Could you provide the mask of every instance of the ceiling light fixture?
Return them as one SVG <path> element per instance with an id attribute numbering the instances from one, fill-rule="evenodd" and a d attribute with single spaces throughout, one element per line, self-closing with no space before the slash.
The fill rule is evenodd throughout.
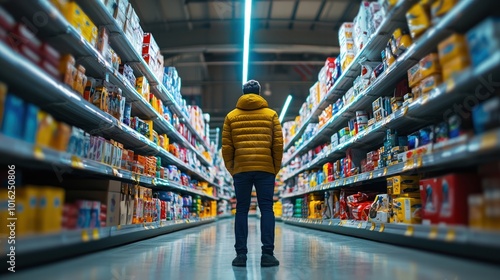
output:
<path id="1" fill-rule="evenodd" d="M 245 9 L 244 30 L 243 55 L 243 69 L 242 84 L 243 84 L 247 81 L 248 77 L 249 52 L 250 30 L 251 20 L 252 4 L 252 0 L 245 0 Z"/>
<path id="2" fill-rule="evenodd" d="M 279 119 L 280 123 L 282 123 L 287 111 L 292 100 L 292 95 L 288 95 L 283 107 L 283 108 L 280 114 Z"/>

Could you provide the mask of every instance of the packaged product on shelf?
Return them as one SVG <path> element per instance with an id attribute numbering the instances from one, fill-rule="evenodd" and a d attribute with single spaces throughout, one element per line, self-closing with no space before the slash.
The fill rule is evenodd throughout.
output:
<path id="1" fill-rule="evenodd" d="M 439 56 L 437 53 L 431 53 L 420 60 L 419 63 L 420 75 L 422 79 L 428 78 L 432 75 L 441 73 L 441 66 L 439 62 L 440 61 Z"/>
<path id="2" fill-rule="evenodd" d="M 77 74 L 77 70 L 75 66 L 75 59 L 72 55 L 68 54 L 67 54 L 63 56 L 62 57 L 59 64 L 59 71 L 61 74 L 63 83 L 68 85 L 72 87 Z"/>
<path id="3" fill-rule="evenodd" d="M 124 108 L 123 119 L 122 121 L 124 124 L 132 127 L 131 122 L 131 112 L 132 104 L 130 103 L 125 103 Z"/>
<path id="4" fill-rule="evenodd" d="M 391 218 L 391 222 L 397 223 L 414 224 L 420 224 L 422 220 L 422 216 L 421 211 L 422 206 L 420 198 L 410 197 L 398 197 L 393 199 L 393 208 L 394 214 Z"/>
<path id="5" fill-rule="evenodd" d="M 61 230 L 62 220 L 62 213 L 65 193 L 64 189 L 55 187 L 37 186 L 37 206 L 35 222 L 35 228 L 36 232 L 41 233 L 52 233 L 57 232 Z"/>
<path id="6" fill-rule="evenodd" d="M 51 142 L 53 137 L 56 132 L 57 128 L 57 123 L 50 114 L 47 113 L 42 111 L 39 111 L 38 116 L 38 127 L 36 139 L 36 144 L 40 146 L 46 147 L 50 147 Z"/>
<path id="7" fill-rule="evenodd" d="M 470 62 L 469 57 L 465 56 L 467 57 L 457 57 L 444 65 L 443 66 L 442 76 L 444 82 L 445 81 L 451 78 L 453 78 L 458 74 L 465 70 L 466 69 L 470 66 Z"/>
<path id="8" fill-rule="evenodd" d="M 94 105 L 100 109 L 105 112 L 109 112 L 109 94 L 107 88 L 103 86 L 97 86 L 94 92 L 93 96 L 91 96 L 91 100 L 93 105 Z"/>
<path id="9" fill-rule="evenodd" d="M 468 216 L 468 227 L 475 229 L 482 229 L 486 227 L 485 200 L 483 194 L 470 194 L 468 197 L 468 203 L 469 207 Z"/>
<path id="10" fill-rule="evenodd" d="M 438 44 L 438 48 L 439 60 L 440 64 L 443 66 L 443 70 L 447 70 L 446 69 L 445 65 L 449 62 L 459 57 L 469 60 L 469 53 L 468 49 L 467 40 L 463 34 L 455 33 L 449 37 Z"/>
<path id="11" fill-rule="evenodd" d="M 372 21 L 372 15 L 370 11 L 370 2 L 366 1 L 362 1 L 357 15 L 354 19 L 354 26 L 353 35 L 356 48 L 358 52 L 361 51 L 367 42 L 370 36 L 370 24 Z"/>
<path id="12" fill-rule="evenodd" d="M 422 76 L 420 70 L 420 64 L 418 63 L 416 64 L 408 70 L 408 76 L 409 86 L 412 88 L 416 86 L 422 79 Z"/>
<path id="13" fill-rule="evenodd" d="M 349 211 L 349 216 L 354 219 L 357 220 L 362 220 L 367 221 L 369 216 L 369 211 L 372 204 L 369 200 L 370 200 L 368 194 L 359 192 L 360 193 L 350 195 L 346 197 L 346 200 Z"/>
<path id="14" fill-rule="evenodd" d="M 500 126 L 500 114 L 498 113 L 500 110 L 500 97 L 496 96 L 480 104 L 473 108 L 472 117 L 474 126 L 474 130 L 476 134 L 481 134 Z"/>
<path id="15" fill-rule="evenodd" d="M 421 81 L 420 85 L 422 93 L 423 94 L 427 93 L 434 89 L 442 83 L 442 75 L 440 74 L 434 74 L 430 76 L 429 76 Z"/>
<path id="16" fill-rule="evenodd" d="M 432 178 L 420 180 L 420 194 L 422 205 L 422 224 L 435 224 L 438 222 L 442 198 L 441 186 L 438 181 L 438 178 Z"/>
<path id="17" fill-rule="evenodd" d="M 410 32 L 413 39 L 416 39 L 423 34 L 426 30 L 432 26 L 430 11 L 428 8 L 428 5 L 422 3 L 418 3 L 411 7 L 406 14 L 407 21 Z"/>
<path id="18" fill-rule="evenodd" d="M 441 200 L 439 209 L 439 223 L 450 224 L 461 224 L 466 225 L 468 221 L 468 212 L 463 210 L 468 208 L 468 195 L 480 192 L 480 183 L 476 174 L 468 173 L 462 173 L 460 174 L 450 174 L 443 176 L 438 179 L 438 183 L 440 186 L 441 195 L 440 196 Z"/>
<path id="19" fill-rule="evenodd" d="M 438 1 L 433 1 L 431 8 L 431 13 L 433 22 L 436 22 L 439 18 L 443 16 L 447 13 L 457 4 L 458 0 L 436 0 Z"/>
<path id="20" fill-rule="evenodd" d="M 23 139 L 23 134 L 24 132 L 22 124 L 25 122 L 26 106 L 23 100 L 15 95 L 11 93 L 6 94 L 7 90 L 6 86 L 4 86 L 2 91 L 0 94 L 0 132 L 8 136 L 19 139 Z"/>
<path id="21" fill-rule="evenodd" d="M 98 36 L 98 40 L 96 45 L 96 49 L 100 52 L 102 56 L 106 57 L 107 53 L 108 55 L 109 43 L 109 33 L 106 27 L 104 26 L 100 26 L 99 29 Z"/>
<path id="22" fill-rule="evenodd" d="M 348 53 L 341 56 L 340 57 L 340 63 L 342 72 L 344 72 L 351 64 L 354 60 L 355 56 L 356 55 Z"/>
<path id="23" fill-rule="evenodd" d="M 397 28 L 393 33 L 390 41 L 391 49 L 391 53 L 396 57 L 400 56 L 403 53 L 411 46 L 413 42 L 410 36 L 405 29 Z"/>
<path id="24" fill-rule="evenodd" d="M 85 75 L 85 68 L 81 65 L 77 65 L 76 70 L 77 70 L 75 78 L 73 82 L 72 88 L 76 91 L 82 96 L 84 95 L 84 91 L 87 83 L 87 78 Z"/>
<path id="25" fill-rule="evenodd" d="M 389 220 L 389 212 L 388 214 L 389 209 L 390 197 L 386 194 L 377 194 L 374 201 L 371 205 L 369 211 L 369 221 L 374 222 L 387 223 Z"/>
<path id="26" fill-rule="evenodd" d="M 123 29 L 125 22 L 127 18 L 127 14 L 128 0 L 117 0 L 117 5 L 114 11 L 114 15 L 113 16 L 117 22 L 118 26 Z"/>
<path id="27" fill-rule="evenodd" d="M 468 31 L 466 35 L 470 54 L 471 60 L 473 66 L 477 66 L 481 64 L 481 63 L 494 55 L 500 47 L 500 17 L 489 17 Z"/>
<path id="28" fill-rule="evenodd" d="M 419 176 L 405 176 L 400 175 L 387 178 L 387 193 L 390 195 L 401 195 L 420 196 L 419 191 Z"/>
<path id="29" fill-rule="evenodd" d="M 135 87 L 136 82 L 136 78 L 133 72 L 133 70 L 129 65 L 125 64 L 121 64 L 119 68 L 119 73 L 123 75 L 124 77 L 128 82 L 130 86 Z"/>
<path id="30" fill-rule="evenodd" d="M 67 150 L 68 146 L 69 139 L 71 134 L 71 127 L 68 125 L 64 123 L 60 122 L 57 123 L 57 128 L 53 137 L 52 138 L 51 144 L 50 146 L 56 150 L 64 152 Z"/>

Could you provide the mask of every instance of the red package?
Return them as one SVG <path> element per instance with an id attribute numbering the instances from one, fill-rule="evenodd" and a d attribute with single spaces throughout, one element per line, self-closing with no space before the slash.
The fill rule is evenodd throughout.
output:
<path id="1" fill-rule="evenodd" d="M 10 34 L 9 43 L 11 47 L 15 50 L 19 50 L 22 45 L 24 45 L 31 49 L 38 57 L 39 55 L 39 51 L 42 43 L 35 35 L 35 34 L 28 29 L 24 24 L 18 23 L 12 30 Z"/>
<path id="2" fill-rule="evenodd" d="M 56 67 L 57 68 L 59 64 L 61 58 L 60 53 L 47 43 L 45 42 L 41 44 L 40 51 L 40 56 L 46 61 L 50 63 Z"/>
<path id="3" fill-rule="evenodd" d="M 480 192 L 480 181 L 476 174 L 469 173 L 462 173 L 460 174 L 449 174 L 439 178 L 440 192 L 441 192 L 440 197 L 441 198 L 439 214 L 439 223 L 468 225 L 468 195 Z"/>
<path id="4" fill-rule="evenodd" d="M 438 222 L 438 218 L 440 209 L 441 193 L 440 185 L 438 182 L 438 178 L 432 178 L 428 179 L 420 180 L 420 188 L 422 208 L 422 224 L 435 224 Z"/>

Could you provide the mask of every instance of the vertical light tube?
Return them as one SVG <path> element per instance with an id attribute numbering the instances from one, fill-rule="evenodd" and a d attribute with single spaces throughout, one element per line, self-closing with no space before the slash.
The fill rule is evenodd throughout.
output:
<path id="1" fill-rule="evenodd" d="M 283 107 L 283 108 L 280 114 L 279 119 L 280 123 L 282 123 L 287 111 L 290 104 L 292 100 L 292 95 L 288 95 Z"/>
<path id="2" fill-rule="evenodd" d="M 242 84 L 243 84 L 247 81 L 248 77 L 249 52 L 250 29 L 251 23 L 252 4 L 252 0 L 245 0 L 245 9 L 244 30 L 243 55 L 243 67 Z"/>

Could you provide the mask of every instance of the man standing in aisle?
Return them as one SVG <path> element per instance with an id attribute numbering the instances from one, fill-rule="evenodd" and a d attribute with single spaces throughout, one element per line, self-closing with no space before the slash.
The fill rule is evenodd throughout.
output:
<path id="1" fill-rule="evenodd" d="M 283 153 L 283 139 L 282 130 L 277 113 L 268 107 L 267 101 L 260 95 L 261 87 L 257 81 L 251 80 L 243 84 L 243 94 L 239 99 L 234 110 L 226 116 L 223 129 L 222 150 L 225 166 L 233 177 L 237 203 L 236 207 L 235 228 L 235 248 L 237 256 L 232 262 L 232 266 L 246 266 L 247 257 L 248 217 L 252 189 L 255 185 L 258 203 L 261 213 L 261 235 L 262 249 L 261 266 L 277 266 L 280 262 L 274 257 L 275 219 L 273 209 L 273 201 L 275 177 L 280 169 Z"/>

